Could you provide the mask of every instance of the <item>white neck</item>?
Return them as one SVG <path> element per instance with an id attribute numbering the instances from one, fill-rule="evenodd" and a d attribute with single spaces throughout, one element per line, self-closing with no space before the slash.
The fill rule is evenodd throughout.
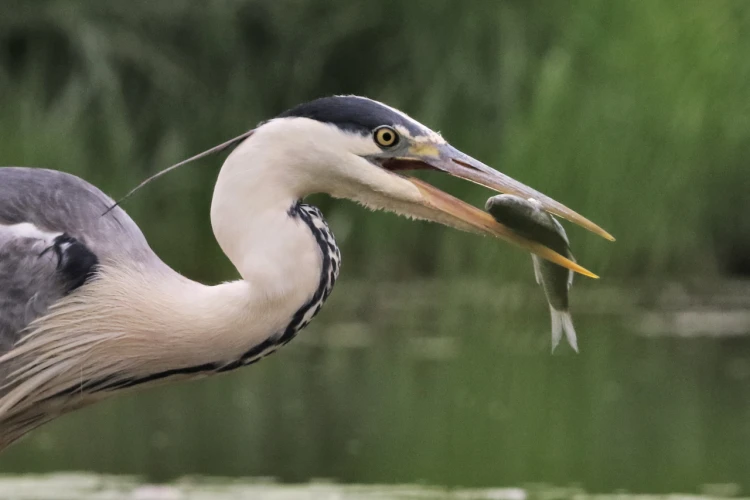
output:
<path id="1" fill-rule="evenodd" d="M 295 187 L 293 172 L 294 166 L 282 158 L 269 157 L 267 150 L 251 138 L 239 146 L 228 158 L 223 166 L 216 183 L 211 210 L 211 221 L 215 236 L 222 249 L 252 289 L 271 299 L 283 297 L 293 300 L 295 295 L 308 295 L 315 291 L 320 277 L 320 251 L 313 235 L 303 221 L 290 215 L 290 211 L 305 193 Z"/>

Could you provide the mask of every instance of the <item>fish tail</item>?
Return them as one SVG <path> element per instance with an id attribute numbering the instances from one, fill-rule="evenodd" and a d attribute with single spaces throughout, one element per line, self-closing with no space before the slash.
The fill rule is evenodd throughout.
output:
<path id="1" fill-rule="evenodd" d="M 575 330 L 572 322 L 572 318 L 569 311 L 557 310 L 550 306 L 552 333 L 552 351 L 553 353 L 560 341 L 564 332 L 566 338 L 573 351 L 578 352 L 577 338 Z"/>

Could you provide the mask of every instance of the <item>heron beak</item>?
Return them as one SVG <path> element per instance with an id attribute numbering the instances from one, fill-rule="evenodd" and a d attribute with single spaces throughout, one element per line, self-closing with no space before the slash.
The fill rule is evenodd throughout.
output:
<path id="1" fill-rule="evenodd" d="M 614 237 L 594 223 L 558 202 L 470 157 L 447 144 L 415 143 L 406 156 L 386 160 L 383 164 L 384 168 L 393 171 L 424 169 L 437 170 L 478 184 L 498 192 L 517 195 L 525 199 L 532 198 L 538 201 L 545 210 L 579 225 L 613 242 Z M 540 243 L 521 236 L 498 222 L 489 214 L 450 195 L 419 179 L 407 177 L 420 191 L 425 206 L 440 213 L 442 219 L 450 218 L 450 224 L 458 228 L 499 237 L 547 260 L 586 276 L 596 278 L 597 276 L 574 262 L 548 248 Z"/>

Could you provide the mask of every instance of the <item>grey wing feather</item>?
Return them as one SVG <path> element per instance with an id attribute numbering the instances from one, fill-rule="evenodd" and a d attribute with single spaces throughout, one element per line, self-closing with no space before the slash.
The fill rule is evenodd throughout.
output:
<path id="1" fill-rule="evenodd" d="M 49 306 L 71 290 L 71 281 L 80 278 L 68 274 L 87 272 L 93 261 L 100 262 L 111 260 L 129 262 L 136 266 L 164 266 L 148 245 L 142 233 L 133 220 L 119 206 L 104 216 L 104 212 L 113 204 L 113 200 L 95 187 L 76 176 L 52 170 L 16 167 L 2 167 L 0 171 L 0 354 L 8 351 L 29 322 L 44 314 Z M 65 266 L 61 259 L 69 257 L 44 250 L 51 246 L 51 241 L 44 234 L 30 237 L 12 226 L 26 223 L 31 224 L 36 229 L 51 236 L 64 235 L 73 239 L 74 245 L 68 245 L 71 259 L 79 259 Z M 0 368 L 0 381 L 4 375 Z"/>
<path id="2" fill-rule="evenodd" d="M 6 226 L 0 226 L 0 353 L 6 352 L 12 348 L 23 328 L 36 318 L 42 315 L 52 303 L 62 297 L 65 292 L 65 284 L 57 272 L 56 256 L 51 252 L 45 252 L 52 242 L 43 238 L 21 237 Z"/>

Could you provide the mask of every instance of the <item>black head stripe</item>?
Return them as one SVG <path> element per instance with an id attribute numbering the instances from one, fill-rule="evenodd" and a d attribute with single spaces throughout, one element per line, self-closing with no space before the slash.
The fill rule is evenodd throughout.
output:
<path id="1" fill-rule="evenodd" d="M 398 112 L 376 101 L 362 97 L 352 96 L 331 96 L 317 99 L 297 106 L 281 114 L 278 118 L 293 117 L 303 117 L 335 125 L 344 130 L 367 134 L 371 133 L 374 129 L 382 125 L 401 126 L 407 129 L 412 136 L 424 135 L 429 132 L 418 123 Z"/>

